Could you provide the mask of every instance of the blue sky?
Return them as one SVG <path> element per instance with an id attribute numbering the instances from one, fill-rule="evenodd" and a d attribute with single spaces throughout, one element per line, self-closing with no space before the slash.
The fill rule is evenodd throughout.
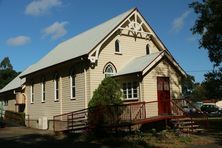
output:
<path id="1" fill-rule="evenodd" d="M 193 1 L 191 0 L 172 0 L 168 1 L 164 0 L 0 0 L 0 61 L 7 56 L 10 58 L 15 70 L 22 71 L 30 65 L 36 62 L 61 42 L 70 38 L 115 16 L 136 6 L 149 23 L 171 53 L 174 57 L 187 73 L 195 76 L 196 81 L 200 82 L 204 79 L 203 74 L 212 69 L 212 65 L 209 60 L 206 50 L 198 49 L 198 36 L 193 36 L 190 29 L 194 23 L 196 17 L 193 11 L 187 5 Z"/>

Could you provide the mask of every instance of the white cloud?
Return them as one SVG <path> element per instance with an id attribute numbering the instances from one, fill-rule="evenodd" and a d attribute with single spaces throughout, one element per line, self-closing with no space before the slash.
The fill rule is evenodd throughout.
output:
<path id="1" fill-rule="evenodd" d="M 63 36 L 67 33 L 67 29 L 66 31 L 65 26 L 69 23 L 65 21 L 63 22 L 56 22 L 51 25 L 47 27 L 43 30 L 43 37 L 47 36 L 51 36 L 52 40 L 53 38 L 54 40 L 59 38 Z"/>
<path id="2" fill-rule="evenodd" d="M 25 14 L 30 15 L 36 16 L 45 14 L 46 13 L 51 9 L 54 7 L 57 7 L 62 5 L 62 4 L 61 0 L 33 0 L 32 2 L 27 5 L 25 10 Z"/>
<path id="3" fill-rule="evenodd" d="M 30 42 L 31 40 L 31 38 L 27 36 L 16 36 L 18 37 L 9 38 L 6 42 L 8 45 L 13 46 L 19 46 L 24 45 Z"/>
<path id="4" fill-rule="evenodd" d="M 185 11 L 182 15 L 177 18 L 176 17 L 172 23 L 171 33 L 172 32 L 178 32 L 183 28 L 185 19 L 188 17 L 191 12 L 191 10 L 186 10 L 188 11 Z"/>

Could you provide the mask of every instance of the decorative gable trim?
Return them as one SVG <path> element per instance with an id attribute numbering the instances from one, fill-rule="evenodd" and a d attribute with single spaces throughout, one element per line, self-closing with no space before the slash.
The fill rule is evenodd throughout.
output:
<path id="1" fill-rule="evenodd" d="M 99 52 L 101 49 L 101 47 L 106 40 L 112 36 L 115 32 L 119 31 L 119 33 L 120 35 L 125 34 L 132 36 L 136 38 L 139 37 L 139 38 L 143 38 L 149 40 L 153 40 L 160 50 L 161 51 L 165 50 L 168 51 L 161 41 L 150 26 L 138 10 L 137 8 L 136 8 L 131 11 L 128 16 L 124 19 L 105 37 L 90 51 L 88 55 L 88 60 L 89 58 L 90 62 L 94 64 L 98 60 Z"/>

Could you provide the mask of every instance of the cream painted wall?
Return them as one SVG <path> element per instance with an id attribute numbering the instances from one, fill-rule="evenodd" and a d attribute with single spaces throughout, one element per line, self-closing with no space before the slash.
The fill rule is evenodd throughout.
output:
<path id="1" fill-rule="evenodd" d="M 81 63 L 75 63 L 71 62 L 66 64 L 62 64 L 56 67 L 46 70 L 42 73 L 38 73 L 27 78 L 26 94 L 27 96 L 27 108 L 26 112 L 30 117 L 30 119 L 37 120 L 41 117 L 45 116 L 49 119 L 51 119 L 56 115 L 69 112 L 76 110 L 83 109 L 85 106 L 85 98 L 84 93 L 85 95 L 84 82 L 84 72 L 83 70 L 85 66 Z M 74 67 L 76 74 L 76 96 L 75 98 L 71 98 L 70 79 L 70 72 Z M 54 101 L 54 82 L 53 77 L 56 71 L 57 72 L 58 72 L 60 76 L 59 87 L 59 101 Z M 45 77 L 46 81 L 45 92 L 46 90 L 46 98 L 45 102 L 42 102 L 42 92 L 41 85 L 43 76 Z M 35 83 L 34 88 L 34 92 L 35 96 L 34 99 L 34 103 L 30 103 L 30 83 L 32 79 Z"/>
<path id="2" fill-rule="evenodd" d="M 181 77 L 175 69 L 169 62 L 168 60 L 163 60 L 157 64 L 153 69 L 144 76 L 142 84 L 143 84 L 142 86 L 143 100 L 145 100 L 147 102 L 153 101 L 157 101 L 157 77 L 169 77 L 170 83 L 170 95 L 171 99 L 177 99 L 181 98 L 182 90 L 180 83 Z M 148 116 L 154 116 L 158 115 L 158 104 L 156 103 L 149 103 L 151 104 L 147 105 L 147 113 L 149 113 Z"/>
<path id="3" fill-rule="evenodd" d="M 152 41 L 140 38 L 135 38 L 130 36 L 122 35 L 116 35 L 118 36 L 113 36 L 102 46 L 98 61 L 96 66 L 95 67 L 90 69 L 90 93 L 89 98 L 91 98 L 95 89 L 97 88 L 100 83 L 104 78 L 105 77 L 103 73 L 104 66 L 109 62 L 112 62 L 115 67 L 116 67 L 118 73 L 119 69 L 120 70 L 127 64 L 132 60 L 137 57 L 143 56 L 146 55 L 146 45 L 149 44 L 150 46 L 150 53 L 158 52 L 159 51 Z M 121 42 L 120 43 L 121 54 L 119 54 L 115 53 L 115 42 L 117 39 Z"/>

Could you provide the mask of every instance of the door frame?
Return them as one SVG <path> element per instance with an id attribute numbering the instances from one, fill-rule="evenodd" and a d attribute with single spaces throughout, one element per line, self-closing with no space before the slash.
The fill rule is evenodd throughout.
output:
<path id="1" fill-rule="evenodd" d="M 157 93 L 158 109 L 158 115 L 163 115 L 170 114 L 171 112 L 170 100 L 171 96 L 170 89 L 170 79 L 169 77 L 159 76 L 156 78 L 157 82 Z"/>

